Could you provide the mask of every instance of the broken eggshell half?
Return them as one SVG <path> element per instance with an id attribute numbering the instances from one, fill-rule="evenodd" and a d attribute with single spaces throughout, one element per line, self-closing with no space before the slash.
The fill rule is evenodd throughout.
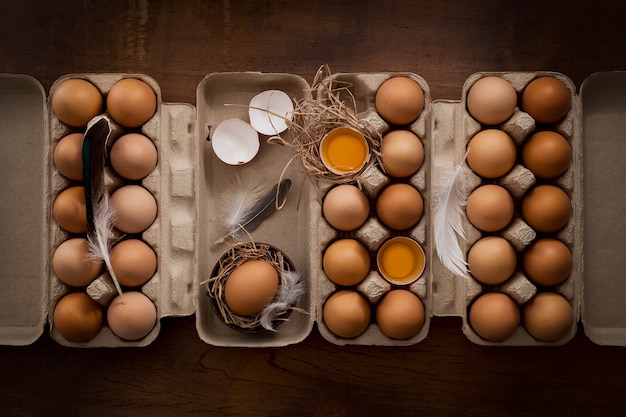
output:
<path id="1" fill-rule="evenodd" d="M 292 100 L 286 93 L 280 90 L 266 90 L 253 97 L 249 104 L 249 115 L 250 123 L 255 130 L 264 135 L 270 136 L 279 134 L 283 132 L 287 129 L 287 122 L 292 120 L 294 107 Z"/>
<path id="2" fill-rule="evenodd" d="M 222 121 L 216 128 L 211 139 L 214 152 L 219 159 L 229 165 L 242 165 L 248 163 L 255 157 L 259 150 L 260 144 L 258 133 L 249 123 L 237 118 L 233 118 Z"/>

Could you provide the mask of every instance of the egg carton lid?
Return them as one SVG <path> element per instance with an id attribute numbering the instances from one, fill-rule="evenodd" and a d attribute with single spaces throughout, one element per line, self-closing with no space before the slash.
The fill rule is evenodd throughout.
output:
<path id="1" fill-rule="evenodd" d="M 626 304 L 624 300 L 626 293 L 626 257 L 624 251 L 626 247 L 626 196 L 624 192 L 626 181 L 626 167 L 624 160 L 626 153 L 626 71 L 594 73 L 582 82 L 580 96 L 582 101 L 583 177 L 583 291 L 581 316 L 585 333 L 596 344 L 626 346 Z"/>
<path id="2" fill-rule="evenodd" d="M 36 341 L 44 330 L 48 292 L 48 258 L 47 254 L 49 213 L 47 163 L 49 148 L 46 138 L 47 126 L 47 113 L 46 94 L 41 84 L 35 78 L 25 75 L 0 74 L 0 195 L 4 196 L 0 205 L 0 344 L 25 345 Z"/>

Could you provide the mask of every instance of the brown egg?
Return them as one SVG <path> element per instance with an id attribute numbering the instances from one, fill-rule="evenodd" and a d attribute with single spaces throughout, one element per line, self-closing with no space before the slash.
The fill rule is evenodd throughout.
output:
<path id="1" fill-rule="evenodd" d="M 472 304 L 469 311 L 469 322 L 476 333 L 481 337 L 487 340 L 498 342 L 506 340 L 514 334 L 520 324 L 520 311 L 518 305 L 508 296 L 502 293 L 496 292 L 489 292 L 478 297 Z"/>
<path id="2" fill-rule="evenodd" d="M 158 157 L 156 148 L 153 142 L 147 137 L 141 134 L 135 133 L 129 133 L 116 140 L 112 147 L 110 155 L 110 161 L 113 168 L 119 175 L 127 179 L 134 180 L 138 180 L 142 179 L 152 172 L 156 166 Z"/>
<path id="3" fill-rule="evenodd" d="M 485 129 L 476 134 L 468 143 L 468 147 L 467 162 L 471 169 L 480 176 L 486 178 L 497 178 L 504 175 L 513 168 L 516 160 L 516 145 L 509 135 L 503 131 L 498 129 Z"/>
<path id="4" fill-rule="evenodd" d="M 468 263 L 469 269 L 473 277 L 484 284 L 493 285 L 499 284 L 507 280 L 512 275 L 516 268 L 517 260 L 517 255 L 512 245 L 504 238 L 497 236 L 486 236 L 476 242 L 471 248 L 468 253 Z"/>
<path id="5" fill-rule="evenodd" d="M 139 239 L 128 239 L 120 242 L 113 246 L 111 250 L 111 264 L 116 277 L 121 285 L 133 287 L 142 285 L 149 281 L 155 273 L 157 268 L 157 256 L 153 249 L 143 241 Z"/>
<path id="6" fill-rule="evenodd" d="M 138 340 L 148 335 L 155 326 L 157 321 L 157 310 L 155 305 L 152 300 L 142 293 L 137 291 L 128 291 L 113 299 L 107 310 L 107 322 L 112 332 L 117 336 L 126 340 Z"/>
<path id="7" fill-rule="evenodd" d="M 393 177 L 400 178 L 409 177 L 419 170 L 424 160 L 424 150 L 423 145 L 419 137 L 409 130 L 392 130 L 383 136 L 381 143 L 381 161 L 387 174 Z"/>
<path id="8" fill-rule="evenodd" d="M 571 209 L 571 203 L 569 197 L 566 192 L 557 186 L 545 184 L 536 186 L 527 192 L 523 198 L 521 210 L 523 219 L 530 227 L 539 232 L 548 233 L 555 232 L 563 228 L 569 220 Z"/>
<path id="9" fill-rule="evenodd" d="M 66 136 L 65 136 L 56 144 L 53 155 L 54 165 L 60 174 L 71 180 L 82 181 L 83 177 L 82 150 L 84 135 L 81 133 L 72 133 Z"/>
<path id="10" fill-rule="evenodd" d="M 271 263 L 265 260 L 249 260 L 240 265 L 232 271 L 227 280 L 224 289 L 224 295 L 226 303 L 232 312 L 243 315 L 252 315 L 260 313 L 274 298 L 278 289 L 279 283 L 279 279 L 278 272 Z"/>
<path id="11" fill-rule="evenodd" d="M 104 314 L 101 306 L 84 292 L 75 292 L 63 296 L 57 303 L 54 309 L 53 318 L 53 326 L 59 333 L 62 336 L 69 341 L 78 342 L 82 342 L 87 341 L 97 335 L 102 327 Z"/>
<path id="12" fill-rule="evenodd" d="M 530 335 L 539 340 L 550 342 L 558 341 L 568 334 L 574 324 L 574 314 L 571 306 L 567 300 L 560 294 L 552 292 L 540 292 L 524 305 L 523 312 L 524 326 Z"/>
<path id="13" fill-rule="evenodd" d="M 83 287 L 88 285 L 99 276 L 103 269 L 103 261 L 94 259 L 89 257 L 90 253 L 88 241 L 84 238 L 72 238 L 61 243 L 54 252 L 52 260 L 52 264 L 53 270 L 58 278 L 65 284 L 75 287 Z"/>
<path id="14" fill-rule="evenodd" d="M 525 143 L 522 149 L 522 160 L 524 165 L 538 178 L 550 179 L 555 178 L 563 174 L 569 167 L 572 154 L 572 149 L 570 144 L 561 134 L 551 131 L 540 131 L 533 134 Z"/>
<path id="15" fill-rule="evenodd" d="M 140 126 L 148 121 L 155 114 L 157 107 L 157 98 L 155 92 L 148 84 L 141 80 L 133 78 L 125 78 L 115 83 L 109 92 L 107 98 L 107 109 L 113 120 L 123 126 L 131 128 Z"/>
<path id="16" fill-rule="evenodd" d="M 53 216 L 60 227 L 65 230 L 71 233 L 85 233 L 87 230 L 87 221 L 85 197 L 83 186 L 73 186 L 62 191 L 56 198 L 53 204 Z"/>
<path id="17" fill-rule="evenodd" d="M 418 223 L 423 213 L 423 200 L 421 195 L 416 188 L 406 183 L 395 183 L 386 187 L 379 195 L 376 201 L 376 212 L 378 217 L 383 224 L 388 227 L 395 230 L 404 230 L 413 227 Z"/>
<path id="18" fill-rule="evenodd" d="M 534 242 L 525 250 L 522 261 L 524 270 L 528 278 L 537 284 L 547 286 L 552 286 L 557 285 L 565 281 L 570 274 L 573 262 L 571 251 L 562 241 L 554 238 L 542 238 Z"/>
<path id="19" fill-rule="evenodd" d="M 383 82 L 377 91 L 375 98 L 375 102 L 376 110 L 384 120 L 393 125 L 403 125 L 408 124 L 416 120 L 422 112 L 425 103 L 424 94 L 421 88 L 417 82 L 408 77 L 402 76 L 395 76 Z"/>
<path id="20" fill-rule="evenodd" d="M 70 126 L 77 127 L 86 126 L 91 119 L 102 112 L 103 104 L 103 98 L 101 93 L 98 88 L 88 81 L 83 79 L 69 79 L 62 82 L 55 88 L 51 98 L 52 109 L 61 122 Z"/>
<path id="21" fill-rule="evenodd" d="M 382 332 L 389 337 L 393 339 L 408 339 L 418 334 L 423 326 L 425 318 L 425 311 L 424 306 L 418 296 L 408 290 L 400 289 L 396 289 L 391 291 L 384 296 L 378 304 L 376 311 L 376 322 Z"/>
<path id="22" fill-rule="evenodd" d="M 330 244 L 324 253 L 323 258 L 323 268 L 325 273 L 330 280 L 338 285 L 347 286 L 355 285 L 362 281 L 369 273 L 371 260 L 367 248 L 357 240 L 348 238 L 340 239 Z"/>
<path id="23" fill-rule="evenodd" d="M 344 231 L 350 231 L 355 230 L 364 224 L 368 217 L 370 211 L 368 198 L 360 189 L 353 185 L 347 184 L 342 184 L 331 189 L 324 198 L 323 207 L 323 214 L 328 223 L 336 229 Z"/>
<path id="24" fill-rule="evenodd" d="M 467 97 L 467 108 L 472 117 L 482 124 L 489 125 L 496 125 L 502 123 L 511 117 L 515 110 L 517 103 L 517 94 L 511 83 L 504 79 L 498 76 L 486 76 L 476 81 L 470 88 Z"/>
<path id="25" fill-rule="evenodd" d="M 526 112 L 540 124 L 551 124 L 557 122 L 566 115 L 570 108 L 570 92 L 564 83 L 555 77 L 549 76 L 543 76 L 532 81 L 527 85 L 522 94 L 522 110 Z"/>
<path id="26" fill-rule="evenodd" d="M 494 232 L 500 230 L 509 224 L 514 214 L 514 204 L 513 199 L 508 191 L 504 188 L 498 185 L 492 184 L 488 184 L 477 187 L 469 196 L 466 207 L 466 211 L 468 219 L 475 227 L 483 231 L 490 232 Z"/>
<path id="27" fill-rule="evenodd" d="M 337 336 L 344 338 L 354 338 L 360 335 L 366 330 L 369 325 L 371 316 L 371 309 L 369 304 L 365 298 L 356 291 L 348 290 L 341 290 L 331 295 L 324 305 L 323 312 L 324 323 L 328 329 Z"/>
<path id="28" fill-rule="evenodd" d="M 139 233 L 145 231 L 155 221 L 157 214 L 157 204 L 153 195 L 143 187 L 138 185 L 125 185 L 116 190 L 111 196 L 110 201 L 111 205 L 115 211 L 114 226 L 119 230 L 126 233 Z"/>

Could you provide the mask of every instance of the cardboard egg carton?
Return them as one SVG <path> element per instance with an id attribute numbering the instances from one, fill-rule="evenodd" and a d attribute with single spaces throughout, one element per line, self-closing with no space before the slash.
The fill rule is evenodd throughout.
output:
<path id="1" fill-rule="evenodd" d="M 181 308 L 189 312 L 192 306 L 187 299 L 181 299 L 175 286 L 180 283 L 178 276 L 188 276 L 194 273 L 195 246 L 191 245 L 194 235 L 193 222 L 196 206 L 195 195 L 192 190 L 196 170 L 189 163 L 185 166 L 180 164 L 181 159 L 190 161 L 194 153 L 193 142 L 177 141 L 181 133 L 186 131 L 191 120 L 181 119 L 181 108 L 162 103 L 159 86 L 153 78 L 140 74 L 70 74 L 60 78 L 51 86 L 48 104 L 51 109 L 50 101 L 57 86 L 68 79 L 81 78 L 91 82 L 105 97 L 116 82 L 125 78 L 137 78 L 147 83 L 154 91 L 157 97 L 157 109 L 155 115 L 143 125 L 135 129 L 125 128 L 112 120 L 112 133 L 109 145 L 113 144 L 116 139 L 126 133 L 139 132 L 151 139 L 157 148 L 158 159 L 156 168 L 139 183 L 154 196 L 157 202 L 157 216 L 154 222 L 137 237 L 142 239 L 154 249 L 157 255 L 157 270 L 154 276 L 139 289 L 154 302 L 159 318 L 172 314 L 172 303 L 177 310 Z M 156 338 L 160 330 L 159 322 L 146 337 L 136 341 L 121 340 L 106 326 L 93 338 L 86 342 L 70 342 L 60 335 L 49 317 L 52 337 L 63 345 L 80 346 L 144 346 Z M 84 290 L 105 307 L 117 293 L 106 271 Z M 78 130 L 63 124 L 51 110 L 49 116 L 51 152 L 62 137 Z M 74 290 L 62 283 L 52 272 L 50 279 L 49 311 L 53 311 L 55 305 L 62 296 Z M 124 180 L 107 165 L 105 172 L 105 184 L 110 195 L 121 186 L 139 182 Z M 60 191 L 73 184 L 59 173 L 51 163 L 50 169 L 51 195 L 56 196 Z M 71 236 L 51 220 L 50 245 L 53 250 Z M 114 229 L 111 236 L 113 241 L 121 239 L 125 234 Z"/>
<path id="2" fill-rule="evenodd" d="M 568 226 L 556 236 L 568 243 L 575 263 L 571 276 L 556 289 L 571 302 L 577 323 L 561 341 L 542 343 L 529 336 L 522 327 L 506 342 L 487 342 L 474 333 L 467 318 L 468 306 L 477 295 L 488 290 L 471 277 L 456 276 L 442 266 L 433 247 L 432 218 L 435 199 L 452 167 L 462 163 L 468 139 L 481 128 L 465 110 L 465 96 L 472 83 L 488 72 L 469 76 L 460 101 L 431 99 L 427 83 L 415 74 L 405 73 L 418 81 L 426 94 L 424 114 L 410 127 L 422 140 L 425 150 L 424 166 L 408 181 L 418 188 L 424 200 L 424 214 L 416 228 L 408 232 L 426 251 L 426 268 L 421 278 L 409 287 L 425 304 L 426 320 L 419 334 L 408 340 L 389 340 L 372 322 L 364 334 L 354 339 L 337 338 L 324 327 L 322 312 L 323 302 L 337 287 L 322 273 L 322 249 L 339 234 L 323 221 L 321 206 L 326 191 L 333 185 L 324 181 L 311 181 L 291 147 L 270 143 L 261 135 L 261 151 L 248 165 L 230 166 L 221 162 L 212 152 L 211 133 L 222 120 L 237 117 L 247 120 L 247 105 L 253 96 L 267 89 L 282 89 L 295 100 L 311 96 L 310 86 L 297 75 L 244 72 L 209 74 L 197 87 L 196 106 L 184 103 L 163 103 L 157 82 L 142 74 L 74 74 L 66 76 L 88 78 L 105 94 L 115 81 L 128 76 L 143 79 L 155 90 L 158 98 L 157 114 L 141 128 L 157 145 L 159 158 L 156 169 L 141 183 L 158 199 L 158 219 L 141 237 L 155 249 L 158 257 L 157 274 L 140 289 L 156 304 L 158 317 L 195 315 L 198 335 L 206 343 L 219 346 L 276 347 L 302 342 L 316 324 L 329 343 L 396 346 L 417 343 L 427 337 L 433 316 L 461 316 L 463 330 L 470 341 L 484 345 L 558 345 L 568 341 L 581 321 L 586 334 L 598 344 L 626 345 L 626 315 L 623 310 L 626 228 L 620 215 L 626 202 L 621 185 L 626 183 L 626 171 L 623 166 L 626 101 L 626 72 L 598 73 L 585 80 L 578 95 L 565 75 L 550 73 L 566 81 L 572 95 L 572 109 L 557 128 L 574 146 L 570 170 L 557 181 L 570 194 L 573 208 Z M 52 273 L 51 260 L 54 248 L 65 236 L 54 223 L 52 208 L 55 193 L 67 184 L 53 169 L 52 148 L 65 131 L 53 115 L 46 93 L 38 80 L 23 75 L 1 75 L 0 80 L 0 124 L 1 190 L 8 197 L 0 207 L 3 234 L 0 253 L 0 283 L 4 297 L 0 307 L 0 343 L 25 346 L 37 339 L 50 319 L 56 299 L 67 290 Z M 269 188 L 285 176 L 294 183 L 285 205 L 249 235 L 254 241 L 272 244 L 290 258 L 307 290 L 286 322 L 274 332 L 249 334 L 237 331 L 222 323 L 212 310 L 203 281 L 210 277 L 215 264 L 229 245 L 216 242 L 224 235 L 222 206 L 232 178 L 239 176 L 259 177 Z M 390 129 L 375 113 L 373 92 L 391 73 L 333 75 L 349 82 L 357 93 L 358 115 L 374 124 L 379 133 Z M 130 342 L 117 338 L 106 328 L 89 342 L 71 344 L 52 331 L 52 337 L 61 344 L 77 347 L 145 346 L 158 337 L 158 325 L 142 340 Z M 497 288 L 522 305 L 539 290 L 519 269 L 514 276 Z M 391 234 L 372 214 L 364 226 L 351 234 L 367 245 L 371 253 Z M 518 200 L 533 185 L 534 177 L 520 164 L 499 181 Z M 370 275 L 356 288 L 369 299 L 372 308 L 391 287 L 372 267 Z M 516 212 L 516 218 L 502 234 L 520 253 L 535 237 Z M 359 179 L 371 202 L 390 180 L 375 163 Z M 519 144 L 535 125 L 520 109 L 502 126 Z M 512 82 L 518 92 L 539 73 L 496 73 Z M 482 234 L 466 221 L 463 249 L 467 251 Z M 122 183 L 110 172 L 106 184 L 113 189 Z M 469 181 L 477 187 L 483 180 L 470 173 Z"/>
<path id="3" fill-rule="evenodd" d="M 261 146 L 255 158 L 245 165 L 227 165 L 216 157 L 211 145 L 211 134 L 220 123 L 227 119 L 238 118 L 249 123 L 248 105 L 254 96 L 266 90 L 282 90 L 296 101 L 310 97 L 310 86 L 299 76 L 286 74 L 235 73 L 215 73 L 207 76 L 199 85 L 197 91 L 197 123 L 196 136 L 199 145 L 196 162 L 198 173 L 198 217 L 197 221 L 198 245 L 197 253 L 198 271 L 194 283 L 197 328 L 201 339 L 210 344 L 221 346 L 244 346 L 253 347 L 282 346 L 303 341 L 313 328 L 315 307 L 313 279 L 310 274 L 310 255 L 313 250 L 309 228 L 315 203 L 310 181 L 297 158 L 295 150 L 289 147 L 268 142 L 269 136 L 260 135 Z M 199 284 L 209 278 L 218 260 L 229 247 L 229 238 L 223 243 L 217 243 L 229 232 L 224 223 L 226 214 L 223 209 L 233 194 L 233 187 L 239 177 L 245 183 L 259 179 L 263 188 L 269 189 L 285 177 L 292 181 L 292 187 L 281 210 L 275 212 L 245 239 L 274 246 L 290 259 L 307 290 L 296 306 L 300 311 L 293 311 L 288 320 L 280 325 L 275 332 L 269 331 L 251 334 L 234 329 L 224 324 L 212 308 L 206 286 Z M 280 134 L 286 140 L 291 140 L 290 132 Z"/>
<path id="4" fill-rule="evenodd" d="M 316 321 L 322 336 L 333 343 L 340 345 L 351 344 L 378 345 L 408 345 L 417 343 L 427 336 L 430 323 L 431 301 L 430 258 L 426 256 L 425 269 L 421 276 L 413 283 L 406 285 L 396 285 L 389 282 L 382 276 L 376 265 L 376 253 L 384 242 L 394 236 L 407 236 L 418 242 L 427 254 L 429 251 L 429 229 L 430 220 L 428 174 L 430 163 L 430 120 L 432 108 L 432 102 L 428 85 L 419 75 L 408 73 L 390 73 L 340 74 L 331 75 L 331 82 L 339 86 L 346 86 L 355 98 L 356 111 L 358 119 L 363 120 L 381 137 L 393 128 L 375 110 L 375 95 L 381 84 L 392 76 L 406 76 L 419 84 L 424 94 L 425 102 L 424 109 L 418 118 L 408 126 L 402 127 L 409 130 L 419 137 L 424 147 L 425 158 L 423 163 L 417 172 L 408 178 L 395 179 L 388 176 L 372 153 L 372 161 L 357 178 L 353 184 L 361 188 L 368 197 L 371 207 L 375 207 L 377 197 L 384 188 L 391 183 L 406 183 L 415 187 L 420 193 L 424 202 L 424 212 L 418 223 L 408 230 L 399 232 L 388 228 L 379 220 L 372 209 L 364 225 L 352 232 L 341 232 L 335 229 L 325 221 L 320 209 L 324 196 L 335 184 L 327 180 L 318 180 L 316 186 L 321 194 L 314 215 L 321 220 L 314 223 L 316 228 L 311 231 L 317 235 L 316 249 L 312 253 L 311 266 L 318 288 L 316 300 L 317 308 Z M 321 266 L 324 251 L 332 242 L 340 237 L 356 239 L 367 247 L 372 259 L 370 271 L 363 281 L 352 288 L 364 296 L 369 302 L 372 314 L 371 323 L 362 334 L 354 338 L 342 338 L 332 333 L 326 326 L 323 319 L 323 307 L 326 300 L 334 293 L 346 288 L 335 284 L 327 278 Z M 418 296 L 424 305 L 426 320 L 419 333 L 408 339 L 398 340 L 386 336 L 376 324 L 375 311 L 378 302 L 390 291 L 396 288 L 406 289 Z"/>
<path id="5" fill-rule="evenodd" d="M 455 282 L 455 291 L 459 300 L 454 307 L 454 315 L 460 315 L 463 320 L 463 331 L 472 342 L 487 345 L 530 345 L 563 344 L 575 335 L 580 309 L 580 295 L 582 260 L 582 204 L 581 163 L 582 159 L 580 117 L 580 105 L 577 100 L 575 86 L 566 76 L 552 72 L 536 72 L 528 73 L 512 72 L 488 73 L 475 73 L 465 81 L 461 102 L 441 101 L 435 104 L 436 110 L 434 148 L 433 189 L 438 190 L 446 183 L 439 180 L 449 174 L 451 168 L 466 163 L 463 159 L 470 139 L 484 128 L 467 112 L 466 97 L 473 84 L 482 77 L 490 75 L 500 76 L 512 84 L 519 98 L 527 84 L 539 76 L 552 76 L 562 81 L 570 91 L 571 107 L 565 118 L 548 128 L 563 135 L 572 146 L 572 159 L 568 170 L 562 175 L 549 182 L 564 189 L 570 198 L 572 209 L 569 221 L 563 229 L 549 235 L 563 241 L 572 252 L 573 262 L 572 273 L 564 282 L 552 289 L 567 298 L 576 318 L 569 332 L 557 342 L 542 342 L 529 335 L 521 324 L 512 336 L 501 342 L 494 342 L 483 339 L 473 329 L 468 319 L 468 310 L 472 300 L 489 291 L 497 291 L 507 294 L 522 308 L 538 291 L 537 286 L 524 275 L 520 260 L 512 277 L 497 285 L 484 285 L 471 276 L 461 277 L 456 276 L 439 264 L 438 278 Z M 465 216 L 464 220 L 465 240 L 460 242 L 465 255 L 476 241 L 487 235 L 496 235 L 505 238 L 515 249 L 520 259 L 524 249 L 536 239 L 537 233 L 522 220 L 519 207 L 525 193 L 535 185 L 536 177 L 522 165 L 519 158 L 514 167 L 502 177 L 492 180 L 484 180 L 468 167 L 465 172 L 469 177 L 470 191 L 485 183 L 493 183 L 503 186 L 512 196 L 516 207 L 513 219 L 504 229 L 494 233 L 485 234 L 473 226 Z M 519 157 L 523 143 L 535 130 L 535 120 L 517 106 L 511 117 L 500 125 L 487 127 L 505 131 L 515 142 Z M 440 308 L 447 314 L 448 305 Z M 439 138 L 451 138 L 447 142 Z"/>
<path id="6" fill-rule="evenodd" d="M 119 338 L 105 324 L 96 336 L 85 342 L 73 342 L 66 339 L 56 330 L 52 318 L 55 305 L 61 297 L 70 292 L 84 291 L 105 306 L 117 293 L 107 272 L 102 273 L 88 288 L 73 289 L 60 281 L 51 268 L 52 254 L 62 242 L 73 236 L 59 227 L 52 215 L 52 204 L 60 191 L 79 182 L 66 179 L 56 170 L 52 158 L 54 147 L 67 134 L 84 130 L 67 126 L 58 119 L 51 108 L 51 98 L 59 84 L 68 79 L 85 79 L 97 87 L 104 97 L 115 83 L 124 78 L 137 78 L 147 83 L 157 95 L 157 110 L 153 117 L 138 129 L 127 129 L 113 122 L 110 144 L 124 133 L 139 132 L 150 138 L 157 147 L 158 161 L 155 169 L 139 183 L 153 195 L 157 202 L 157 216 L 152 225 L 138 236 L 151 246 L 157 255 L 157 270 L 154 276 L 140 288 L 132 289 L 143 292 L 155 304 L 158 317 L 193 314 L 193 303 L 188 293 L 192 277 L 196 275 L 195 243 L 196 194 L 194 189 L 197 171 L 193 165 L 196 148 L 195 143 L 189 139 L 188 133 L 195 124 L 195 113 L 192 106 L 168 104 L 161 101 L 159 85 L 151 78 L 142 74 L 68 74 L 55 81 L 47 99 L 42 87 L 36 80 L 26 76 L 2 76 L 3 92 L 10 91 L 13 95 L 3 96 L 2 106 L 8 110 L 13 104 L 21 108 L 20 117 L 12 119 L 7 138 L 15 146 L 14 153 L 23 159 L 31 157 L 32 169 L 37 170 L 37 180 L 22 177 L 20 173 L 12 173 L 12 177 L 21 183 L 41 210 L 36 224 L 22 217 L 23 212 L 16 211 L 13 217 L 16 224 L 27 225 L 18 237 L 30 243 L 28 251 L 21 254 L 37 259 L 37 267 L 19 277 L 25 289 L 16 288 L 9 298 L 9 305 L 16 309 L 14 315 L 16 325 L 11 325 L 5 330 L 7 344 L 28 344 L 41 334 L 45 321 L 49 324 L 51 336 L 62 345 L 76 347 L 146 346 L 158 336 L 161 321 L 143 339 L 130 341 Z M 110 195 L 118 187 L 128 183 L 107 166 L 105 170 L 105 184 Z M 22 324 L 25 309 L 38 312 Z M 113 242 L 123 237 L 121 232 L 113 230 L 110 237 Z M 21 270 L 22 258 L 6 269 Z"/>

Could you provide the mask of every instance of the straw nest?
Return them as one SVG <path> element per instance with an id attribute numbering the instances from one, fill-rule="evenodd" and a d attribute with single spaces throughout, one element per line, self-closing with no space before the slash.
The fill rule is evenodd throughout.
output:
<path id="1" fill-rule="evenodd" d="M 279 287 L 286 285 L 285 272 L 296 271 L 291 261 L 278 249 L 268 244 L 249 242 L 239 242 L 231 245 L 219 259 L 214 268 L 210 278 L 200 283 L 206 285 L 211 304 L 216 314 L 225 324 L 234 329 L 249 333 L 255 333 L 267 331 L 261 324 L 261 313 L 253 315 L 241 315 L 231 311 L 226 303 L 224 292 L 226 283 L 230 275 L 237 267 L 250 260 L 264 260 L 269 262 L 278 272 L 280 282 Z M 286 321 L 293 310 L 299 310 L 294 305 L 277 315 L 273 323 L 273 328 Z"/>
<path id="2" fill-rule="evenodd" d="M 318 70 L 311 87 L 312 95 L 295 103 L 291 121 L 287 120 L 290 136 L 290 140 L 277 135 L 269 141 L 293 147 L 299 156 L 304 167 L 309 175 L 336 183 L 344 183 L 357 182 L 369 166 L 380 157 L 381 135 L 367 120 L 358 118 L 356 99 L 350 90 L 351 84 L 337 80 L 332 77 L 328 66 L 323 66 Z M 320 142 L 327 133 L 338 127 L 350 127 L 360 132 L 365 137 L 370 149 L 370 154 L 364 167 L 358 172 L 350 174 L 337 174 L 332 172 L 323 164 L 320 153 Z"/>

